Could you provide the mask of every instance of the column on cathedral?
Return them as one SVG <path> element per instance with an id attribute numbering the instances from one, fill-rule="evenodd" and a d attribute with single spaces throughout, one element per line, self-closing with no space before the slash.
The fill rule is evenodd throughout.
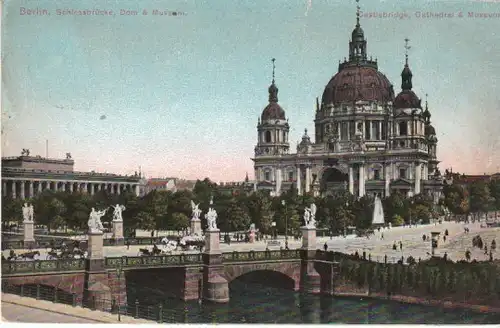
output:
<path id="1" fill-rule="evenodd" d="M 61 184 L 61 191 L 65 192 L 66 191 L 66 187 L 67 181 L 63 181 Z"/>
<path id="2" fill-rule="evenodd" d="M 121 187 L 122 185 L 121 184 L 117 184 L 117 194 L 120 195 L 121 193 Z"/>
<path id="3" fill-rule="evenodd" d="M 420 194 L 421 176 L 421 164 L 417 162 L 416 164 L 415 162 L 415 182 L 414 193 L 415 195 Z"/>
<path id="4" fill-rule="evenodd" d="M 140 195 L 140 190 L 139 185 L 135 185 L 135 193 L 138 198 Z"/>
<path id="5" fill-rule="evenodd" d="M 16 186 L 17 182 L 16 180 L 12 180 L 11 190 L 12 192 L 12 198 L 15 199 L 16 197 Z"/>
<path id="6" fill-rule="evenodd" d="M 282 168 L 279 166 L 277 166 L 276 169 L 276 177 L 275 181 L 276 185 L 275 189 L 276 196 L 277 196 L 281 195 L 282 179 Z"/>
<path id="7" fill-rule="evenodd" d="M 391 173 L 390 169 L 392 164 L 386 163 L 384 167 L 385 186 L 385 197 L 386 197 L 390 196 L 390 187 Z"/>
<path id="8" fill-rule="evenodd" d="M 54 191 L 57 191 L 55 192 L 59 191 L 59 181 L 55 181 L 54 184 Z"/>
<path id="9" fill-rule="evenodd" d="M 305 190 L 306 193 L 310 192 L 311 178 L 311 169 L 310 165 L 307 165 L 306 167 Z"/>
<path id="10" fill-rule="evenodd" d="M 354 194 L 354 175 L 353 168 L 352 164 L 350 165 L 349 166 L 349 192 L 352 194 Z"/>
<path id="11" fill-rule="evenodd" d="M 74 183 L 72 180 L 69 185 L 69 191 L 72 193 L 74 190 Z"/>
<path id="12" fill-rule="evenodd" d="M 359 197 L 363 197 L 365 194 L 365 168 L 364 164 L 360 164 L 359 169 Z"/>
<path id="13" fill-rule="evenodd" d="M 90 194 L 93 195 L 94 195 L 95 191 L 95 185 L 93 183 L 89 183 L 90 189 Z"/>
<path id="14" fill-rule="evenodd" d="M 378 140 L 383 140 L 382 135 L 382 121 L 378 121 Z"/>
<path id="15" fill-rule="evenodd" d="M 4 181 L 2 183 L 2 194 L 4 197 L 7 196 L 7 183 L 8 182 Z"/>
<path id="16" fill-rule="evenodd" d="M 38 188 L 38 194 L 41 194 L 42 192 L 42 185 L 43 181 L 38 181 L 38 185 L 37 190 Z"/>
<path id="17" fill-rule="evenodd" d="M 297 188 L 297 194 L 300 195 L 302 194 L 301 189 L 301 174 L 300 165 L 297 165 L 297 173 L 296 171 L 297 176 L 296 180 Z"/>
<path id="18" fill-rule="evenodd" d="M 35 181 L 31 180 L 29 182 L 29 193 L 28 197 L 30 198 L 34 197 L 34 182 Z"/>
<path id="19" fill-rule="evenodd" d="M 21 199 L 25 199 L 25 181 L 20 181 L 20 197 Z"/>

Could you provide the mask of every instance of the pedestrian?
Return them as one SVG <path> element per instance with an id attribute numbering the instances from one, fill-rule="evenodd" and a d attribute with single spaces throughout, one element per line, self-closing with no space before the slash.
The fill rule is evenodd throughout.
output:
<path id="1" fill-rule="evenodd" d="M 129 250 L 130 246 L 130 242 L 127 238 L 126 242 L 127 250 Z"/>
<path id="2" fill-rule="evenodd" d="M 447 261 L 447 254 L 446 251 L 443 257 L 444 261 Z"/>
<path id="3" fill-rule="evenodd" d="M 493 257 L 492 252 L 490 249 L 489 256 L 489 261 L 492 262 L 493 261 Z"/>
<path id="4" fill-rule="evenodd" d="M 443 241 L 446 242 L 446 236 L 447 235 L 443 236 Z"/>
<path id="5" fill-rule="evenodd" d="M 384 240 L 384 234 L 382 232 L 381 236 L 381 240 Z"/>
<path id="6" fill-rule="evenodd" d="M 326 242 L 325 241 L 324 248 L 325 253 L 326 252 L 328 248 L 328 246 Z"/>

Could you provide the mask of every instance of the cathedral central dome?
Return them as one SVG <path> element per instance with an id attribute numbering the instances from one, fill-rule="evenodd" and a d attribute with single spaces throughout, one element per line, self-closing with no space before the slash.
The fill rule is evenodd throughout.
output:
<path id="1" fill-rule="evenodd" d="M 351 65 L 342 68 L 329 82 L 326 86 L 322 98 L 322 104 L 337 104 L 345 102 L 353 102 L 359 100 L 386 102 L 384 101 L 391 101 L 394 97 L 394 93 L 392 85 L 386 76 L 371 65 Z"/>

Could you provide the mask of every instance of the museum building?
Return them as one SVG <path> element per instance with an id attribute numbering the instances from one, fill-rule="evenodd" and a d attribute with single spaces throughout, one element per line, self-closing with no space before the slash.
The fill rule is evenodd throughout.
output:
<path id="1" fill-rule="evenodd" d="M 275 83 L 274 58 L 272 83 L 269 88 L 269 102 L 262 112 L 257 125 L 258 137 L 253 160 L 257 189 L 270 191 L 274 196 L 295 187 L 298 194 L 309 193 L 316 195 L 332 194 L 345 189 L 359 197 L 370 195 L 388 196 L 396 190 L 409 197 L 421 193 L 432 196 L 436 204 L 441 196 L 443 179 L 438 169 L 436 132 L 431 123 L 431 116 L 426 100 L 424 109 L 419 98 L 412 89 L 412 74 L 408 58 L 408 39 L 406 39 L 406 59 L 401 75 L 401 90 L 396 96 L 390 80 L 378 69 L 377 61 L 367 55 L 367 41 L 360 24 L 358 7 L 357 20 L 349 45 L 349 57 L 338 64 L 338 70 L 325 87 L 321 101 L 316 99 L 314 142 L 306 130 L 294 154 L 290 149 L 289 134 L 290 126 L 284 110 L 278 103 L 278 89 Z"/>
<path id="2" fill-rule="evenodd" d="M 41 193 L 45 190 L 62 191 L 71 192 L 76 191 L 88 193 L 92 195 L 98 191 L 105 190 L 112 194 L 119 194 L 127 190 L 133 192 L 140 197 L 144 192 L 144 180 L 139 173 L 130 176 L 107 173 L 85 172 L 74 171 L 74 161 L 68 152 L 65 159 L 44 158 L 40 156 L 30 156 L 29 150 L 23 149 L 21 156 L 15 157 L 2 157 L 2 196 L 7 197 L 25 199 L 33 197 Z"/>

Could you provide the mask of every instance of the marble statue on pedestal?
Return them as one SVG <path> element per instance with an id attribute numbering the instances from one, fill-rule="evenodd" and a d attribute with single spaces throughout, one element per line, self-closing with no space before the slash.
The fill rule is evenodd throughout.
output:
<path id="1" fill-rule="evenodd" d="M 116 204 L 116 206 L 112 206 L 110 207 L 114 208 L 113 219 L 115 221 L 123 221 L 122 214 L 122 212 L 127 208 L 123 205 Z"/>
<path id="2" fill-rule="evenodd" d="M 217 225 L 216 221 L 217 217 L 217 213 L 215 209 L 211 208 L 210 208 L 208 212 L 208 213 L 205 214 L 205 217 L 207 221 L 207 229 L 208 231 L 212 231 L 217 230 Z"/>
<path id="3" fill-rule="evenodd" d="M 105 215 L 107 210 L 108 209 L 105 209 L 101 211 L 96 211 L 93 207 L 89 216 L 88 225 L 89 229 L 89 233 L 99 233 L 103 231 L 103 226 L 101 221 L 101 217 Z"/>
<path id="4" fill-rule="evenodd" d="M 316 228 L 316 222 L 315 217 L 317 209 L 316 205 L 314 203 L 309 206 L 311 207 L 305 208 L 304 216 L 304 219 L 305 227 L 312 228 Z"/>
<path id="5" fill-rule="evenodd" d="M 199 218 L 202 212 L 199 208 L 199 203 L 197 204 L 194 203 L 194 201 L 191 201 L 192 215 L 192 220 L 199 220 Z"/>
<path id="6" fill-rule="evenodd" d="M 29 205 L 29 207 L 27 203 L 24 203 L 24 205 L 22 208 L 22 212 L 24 221 L 33 221 L 34 219 L 34 210 L 33 205 Z"/>

